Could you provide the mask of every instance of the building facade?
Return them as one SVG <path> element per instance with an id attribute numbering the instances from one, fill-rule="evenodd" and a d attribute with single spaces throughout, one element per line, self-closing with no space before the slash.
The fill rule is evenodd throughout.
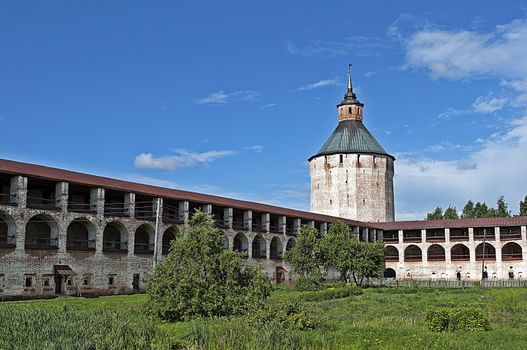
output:
<path id="1" fill-rule="evenodd" d="M 394 220 L 394 192 L 393 188 L 394 162 L 395 158 L 387 153 L 363 124 L 363 110 L 364 106 L 353 91 L 350 71 L 348 66 L 348 90 L 342 102 L 337 105 L 338 113 L 338 126 L 317 154 L 309 158 L 310 166 L 311 187 L 310 210 L 314 212 L 356 220 L 371 222 L 385 222 Z"/>
<path id="2" fill-rule="evenodd" d="M 83 295 L 128 293 L 142 290 L 145 275 L 152 271 L 154 262 L 164 258 L 178 229 L 187 224 L 189 218 L 196 209 L 213 214 L 217 227 L 224 231 L 226 248 L 246 253 L 248 260 L 262 268 L 269 278 L 279 283 L 290 280 L 289 267 L 282 259 L 283 253 L 295 245 L 295 237 L 302 224 L 314 227 L 322 233 L 326 232 L 329 223 L 339 218 L 262 204 L 134 183 L 19 162 L 0 160 L 0 298 L 32 298 L 59 295 Z M 382 240 L 381 231 L 367 223 L 344 219 L 360 240 L 373 241 Z"/>

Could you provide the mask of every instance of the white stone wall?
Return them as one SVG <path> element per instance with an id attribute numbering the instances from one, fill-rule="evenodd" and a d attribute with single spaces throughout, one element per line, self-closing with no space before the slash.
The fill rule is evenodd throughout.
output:
<path id="1" fill-rule="evenodd" d="M 364 154 L 334 154 L 336 155 L 320 156 L 310 160 L 311 194 L 311 211 L 313 212 L 368 222 L 382 222 L 394 220 L 393 159 L 387 156 Z"/>
<path id="2" fill-rule="evenodd" d="M 495 227 L 495 236 L 485 240 L 485 244 L 495 248 L 496 255 L 495 259 L 486 257 L 484 261 L 476 256 L 476 247 L 484 242 L 481 238 L 474 239 L 473 229 L 469 228 L 469 239 L 451 241 L 449 229 L 445 229 L 445 238 L 443 242 L 426 241 L 426 230 L 422 230 L 422 239 L 410 242 L 404 242 L 403 231 L 399 231 L 399 239 L 395 242 L 385 242 L 386 247 L 395 247 L 398 251 L 398 261 L 386 261 L 386 267 L 395 270 L 397 279 L 411 279 L 426 280 L 441 279 L 456 280 L 458 271 L 462 280 L 482 280 L 482 269 L 487 270 L 488 279 L 510 279 L 509 272 L 516 279 L 527 278 L 527 247 L 526 226 L 521 226 L 521 238 L 515 239 L 507 239 L 500 237 L 499 227 Z M 469 261 L 457 261 L 452 258 L 451 249 L 458 244 L 465 245 L 469 250 Z M 502 253 L 503 247 L 510 243 L 517 243 L 521 248 L 522 256 L 517 258 L 503 257 Z M 439 245 L 445 249 L 445 261 L 432 261 L 427 253 L 431 245 Z M 422 253 L 422 261 L 405 261 L 405 249 L 412 245 L 419 247 Z"/>

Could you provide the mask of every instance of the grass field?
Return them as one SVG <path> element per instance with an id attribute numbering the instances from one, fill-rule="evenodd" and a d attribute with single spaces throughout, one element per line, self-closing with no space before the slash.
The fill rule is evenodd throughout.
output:
<path id="1" fill-rule="evenodd" d="M 527 349 L 527 289 L 484 289 L 474 288 L 463 290 L 404 289 L 366 289 L 362 295 L 319 302 L 303 302 L 308 309 L 321 319 L 320 327 L 307 331 L 288 331 L 275 326 L 253 327 L 242 318 L 206 320 L 188 322 L 168 323 L 150 319 L 144 315 L 145 295 L 113 296 L 87 299 L 81 298 L 60 298 L 48 300 L 0 303 L 0 348 L 66 349 L 73 348 L 86 349 L 165 348 L 208 349 L 439 349 Z M 428 330 L 424 318 L 427 309 L 436 306 L 455 306 L 477 305 L 489 312 L 491 319 L 491 331 L 471 333 L 465 331 L 436 333 Z M 284 302 L 289 299 L 302 300 L 300 292 L 278 289 L 273 292 L 272 298 Z"/>

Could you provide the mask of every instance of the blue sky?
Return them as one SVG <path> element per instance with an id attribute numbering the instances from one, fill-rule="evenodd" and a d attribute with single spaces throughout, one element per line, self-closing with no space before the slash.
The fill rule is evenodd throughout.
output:
<path id="1" fill-rule="evenodd" d="M 351 61 L 354 86 L 365 107 L 365 123 L 386 150 L 397 157 L 395 182 L 397 219 L 418 219 L 437 205 L 462 207 L 468 198 L 494 204 L 498 195 L 504 194 L 514 212 L 527 192 L 527 64 L 527 6 L 518 1 L 423 2 L 360 1 L 333 2 L 268 1 L 264 2 L 142 1 L 19 1 L 0 3 L 0 157 L 60 167 L 124 179 L 305 209 L 309 209 L 309 177 L 306 159 L 317 152 L 337 124 L 336 106 L 345 91 L 346 64 Z"/>

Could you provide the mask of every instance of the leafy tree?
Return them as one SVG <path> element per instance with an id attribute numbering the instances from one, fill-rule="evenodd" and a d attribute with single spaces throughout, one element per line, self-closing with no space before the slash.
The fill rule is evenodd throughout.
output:
<path id="1" fill-rule="evenodd" d="M 271 285 L 266 276 L 257 268 L 250 265 L 239 253 L 223 248 L 223 233 L 215 227 L 211 216 L 198 211 L 193 216 L 183 233 L 172 242 L 170 251 L 167 257 L 157 265 L 153 273 L 147 278 L 146 289 L 148 296 L 148 306 L 152 312 L 164 319 L 175 320 L 184 320 L 201 316 L 222 316 L 243 314 L 253 307 L 257 307 L 266 300 L 270 293 Z"/>
<path id="2" fill-rule="evenodd" d="M 508 205 L 504 199 L 504 197 L 503 195 L 499 197 L 497 201 L 497 207 L 495 210 L 495 216 L 498 217 L 510 217 L 511 215 L 511 213 L 508 208 Z"/>
<path id="3" fill-rule="evenodd" d="M 461 218 L 475 218 L 475 212 L 474 203 L 470 200 L 468 200 L 462 211 Z"/>
<path id="4" fill-rule="evenodd" d="M 365 278 L 379 277 L 384 269 L 384 244 L 381 242 L 370 243 L 366 242 L 361 242 L 353 240 L 355 247 L 353 250 L 353 257 L 350 262 L 350 270 L 355 284 L 360 287 L 362 285 Z"/>
<path id="5" fill-rule="evenodd" d="M 427 220 L 442 220 L 443 218 L 443 212 L 442 208 L 438 206 L 433 212 L 431 212 L 427 213 L 426 221 Z"/>
<path id="6" fill-rule="evenodd" d="M 443 219 L 448 220 L 450 220 L 459 219 L 459 218 L 456 207 L 449 206 L 445 211 L 443 215 Z"/>
<path id="7" fill-rule="evenodd" d="M 328 231 L 321 240 L 320 244 L 321 260 L 326 270 L 331 269 L 337 270 L 340 274 L 340 279 L 346 282 L 347 275 L 350 268 L 350 262 L 354 253 L 353 244 L 356 239 L 350 227 L 342 222 L 336 221 L 330 224 Z"/>
<path id="8" fill-rule="evenodd" d="M 526 195 L 523 201 L 520 201 L 519 206 L 519 215 L 522 216 L 527 216 L 527 195 Z"/>
<path id="9" fill-rule="evenodd" d="M 285 253 L 284 260 L 291 265 L 291 273 L 301 278 L 311 278 L 320 279 L 321 275 L 319 260 L 320 255 L 319 248 L 320 248 L 318 238 L 317 239 L 318 231 L 314 228 L 312 228 L 307 225 L 302 225 L 298 233 L 295 246 Z"/>
<path id="10" fill-rule="evenodd" d="M 475 204 L 474 211 L 474 217 L 477 218 L 483 218 L 492 217 L 494 216 L 494 212 L 493 207 L 489 209 L 485 202 L 482 203 L 478 202 Z"/>

